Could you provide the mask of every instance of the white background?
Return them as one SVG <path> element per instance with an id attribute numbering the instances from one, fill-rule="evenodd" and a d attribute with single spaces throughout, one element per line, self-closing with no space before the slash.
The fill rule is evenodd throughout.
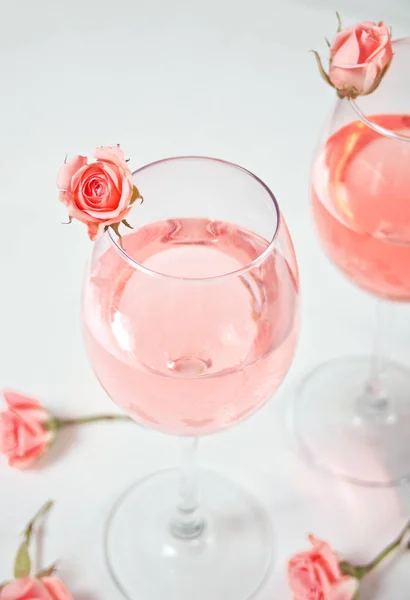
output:
<path id="1" fill-rule="evenodd" d="M 276 533 L 276 563 L 270 580 L 258 600 L 288 599 L 284 566 L 290 553 L 306 547 L 305 535 L 311 531 L 330 540 L 341 552 L 365 561 L 401 528 L 406 516 L 406 490 L 368 490 L 324 477 L 304 465 L 297 456 L 285 424 L 285 414 L 300 376 L 323 359 L 351 352 L 366 352 L 370 350 L 373 302 L 341 277 L 320 252 L 309 217 L 307 185 L 311 156 L 322 125 L 335 97 L 319 78 L 310 47 L 326 52 L 323 39 L 335 31 L 334 8 L 342 12 L 346 24 L 362 19 L 383 20 L 392 25 L 395 36 L 410 34 L 410 9 L 406 0 L 339 0 L 337 6 L 326 0 L 206 0 L 98 0 L 0 0 L 0 386 L 15 388 L 40 397 L 55 414 L 70 416 L 117 410 L 95 381 L 85 355 L 80 332 L 79 304 L 82 273 L 91 245 L 81 224 L 63 227 L 64 212 L 58 202 L 54 178 L 66 154 L 90 154 L 95 145 L 121 143 L 132 160 L 132 168 L 165 156 L 193 153 L 217 156 L 244 165 L 266 181 L 278 198 L 289 225 L 299 258 L 303 296 L 303 325 L 299 349 L 291 372 L 277 395 L 258 415 L 231 431 L 203 440 L 200 461 L 248 484 L 270 508 Z M 57 501 L 44 540 L 43 563 L 60 559 L 60 574 L 78 600 L 121 600 L 105 568 L 102 547 L 104 520 L 115 499 L 132 481 L 154 470 L 176 464 L 179 458 L 176 441 L 129 424 L 87 426 L 74 434 L 64 433 L 46 459 L 28 473 L 12 470 L 0 461 L 0 580 L 9 578 L 18 535 L 27 519 L 50 497 Z M 403 557 L 364 583 L 362 600 L 409 600 L 409 556 Z M 400 326 L 390 341 L 389 352 L 404 362 L 409 362 L 409 339 Z M 393 311 L 396 321 L 409 321 L 407 306 Z"/>

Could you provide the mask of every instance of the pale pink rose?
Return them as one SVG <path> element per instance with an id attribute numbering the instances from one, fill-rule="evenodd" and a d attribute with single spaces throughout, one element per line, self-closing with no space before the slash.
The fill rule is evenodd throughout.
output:
<path id="1" fill-rule="evenodd" d="M 354 97 L 358 95 L 365 95 L 373 91 L 379 83 L 392 59 L 393 54 L 390 31 L 383 23 L 364 22 L 342 30 L 337 34 L 330 48 L 330 63 L 329 78 L 334 87 L 338 90 L 340 94 Z"/>
<path id="2" fill-rule="evenodd" d="M 55 434 L 45 428 L 45 423 L 50 419 L 50 415 L 38 400 L 12 391 L 8 390 L 3 392 L 7 406 L 7 410 L 0 413 L 0 452 L 8 456 L 8 464 L 13 467 L 24 468 L 28 466 L 44 453 L 53 439 Z"/>
<path id="3" fill-rule="evenodd" d="M 295 555 L 288 562 L 288 579 L 294 600 L 352 600 L 357 592 L 359 583 L 357 579 L 343 574 L 340 569 L 338 556 L 331 548 L 329 544 L 310 535 L 309 539 L 312 545 L 312 549 Z"/>
<path id="4" fill-rule="evenodd" d="M 52 577 L 45 577 L 40 580 L 29 578 L 23 578 L 13 581 L 5 586 L 0 592 L 0 600 L 73 600 L 71 595 L 59 579 Z"/>
<path id="5" fill-rule="evenodd" d="M 57 180 L 57 186 L 60 190 L 60 200 L 67 206 L 70 217 L 79 220 L 87 225 L 90 239 L 94 240 L 102 234 L 106 226 L 119 223 L 126 218 L 131 208 L 131 201 L 133 193 L 133 187 L 132 176 L 124 157 L 122 150 L 118 146 L 96 148 L 94 155 L 96 162 L 88 164 L 87 157 L 77 156 L 65 163 L 60 170 Z"/>

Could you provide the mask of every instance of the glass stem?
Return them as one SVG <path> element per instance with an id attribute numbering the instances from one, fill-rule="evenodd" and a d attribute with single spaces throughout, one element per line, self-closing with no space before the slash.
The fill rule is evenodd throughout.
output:
<path id="1" fill-rule="evenodd" d="M 182 458 L 181 479 L 180 496 L 176 512 L 171 524 L 172 531 L 175 536 L 182 539 L 193 539 L 199 536 L 203 530 L 204 526 L 204 522 L 198 506 L 197 489 L 197 458 L 198 438 L 184 438 L 181 440 L 182 448 Z"/>
<path id="2" fill-rule="evenodd" d="M 384 363 L 384 344 L 387 327 L 387 307 L 384 302 L 378 300 L 376 305 L 375 328 L 373 346 L 373 350 L 371 358 L 370 370 L 365 388 L 364 393 L 359 400 L 359 409 L 362 415 L 369 417 L 385 415 L 389 408 L 390 403 L 381 381 L 381 375 Z"/>

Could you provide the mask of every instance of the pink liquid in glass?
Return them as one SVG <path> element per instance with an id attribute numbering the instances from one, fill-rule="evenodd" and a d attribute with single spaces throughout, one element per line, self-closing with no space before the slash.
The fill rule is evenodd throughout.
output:
<path id="1" fill-rule="evenodd" d="M 179 219 L 160 222 L 143 227 L 124 237 L 124 247 L 128 255 L 149 269 L 175 277 L 161 277 L 146 273 L 128 263 L 112 246 L 94 264 L 84 296 L 84 331 L 87 350 L 96 375 L 111 398 L 138 421 L 168 433 L 193 436 L 221 430 L 249 416 L 270 397 L 282 381 L 291 363 L 297 338 L 298 312 L 298 290 L 296 266 L 290 265 L 276 249 L 261 265 L 239 276 L 232 275 L 206 281 L 193 281 L 192 278 L 214 277 L 239 269 L 259 256 L 269 243 L 252 232 L 226 223 L 197 219 Z"/>
<path id="2" fill-rule="evenodd" d="M 311 197 L 314 218 L 325 252 L 344 273 L 359 286 L 375 295 L 394 300 L 410 301 L 410 144 L 382 136 L 358 121 L 345 126 L 329 138 L 319 155 L 313 170 Z M 377 115 L 369 119 L 389 130 L 399 132 L 403 135 L 410 136 L 410 115 Z"/>

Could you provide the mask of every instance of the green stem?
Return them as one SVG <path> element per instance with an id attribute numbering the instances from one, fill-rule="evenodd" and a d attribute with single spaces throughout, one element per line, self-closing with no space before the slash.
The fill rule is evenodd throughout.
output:
<path id="1" fill-rule="evenodd" d="M 24 538 L 18 548 L 14 563 L 14 575 L 15 579 L 27 577 L 30 575 L 32 566 L 31 561 L 29 548 L 30 542 L 34 527 L 39 519 L 44 517 L 53 505 L 53 501 L 49 501 L 41 507 L 30 521 L 24 530 L 23 533 Z"/>
<path id="2" fill-rule="evenodd" d="M 375 557 L 371 562 L 361 568 L 366 572 L 363 574 L 366 574 L 375 568 L 393 551 L 401 545 L 405 536 L 410 528 L 410 522 L 408 522 L 401 532 L 397 538 Z"/>
<path id="3" fill-rule="evenodd" d="M 80 425 L 94 422 L 109 421 L 133 421 L 130 417 L 123 415 L 92 415 L 88 416 L 68 419 L 63 419 L 55 418 L 57 428 L 60 428 L 70 426 Z"/>
<path id="4" fill-rule="evenodd" d="M 410 530 L 410 521 L 409 521 L 395 540 L 392 542 L 384 549 L 370 562 L 367 565 L 355 566 L 344 560 L 340 565 L 341 570 L 346 574 L 354 576 L 358 579 L 362 579 L 366 575 L 373 570 L 393 551 L 401 545 L 406 535 Z"/>
<path id="5" fill-rule="evenodd" d="M 40 579 L 43 577 L 49 577 L 53 575 L 56 571 L 57 569 L 57 565 L 58 564 L 54 563 L 53 564 L 46 568 L 39 571 L 35 574 L 36 579 Z"/>
<path id="6" fill-rule="evenodd" d="M 340 33 L 342 30 L 342 20 L 340 15 L 338 11 L 336 11 L 336 15 L 338 23 L 337 33 Z"/>
<path id="7" fill-rule="evenodd" d="M 29 522 L 25 529 L 23 533 L 27 545 L 29 544 L 35 523 L 39 518 L 44 517 L 47 513 L 52 507 L 55 501 L 50 500 L 41 507 L 34 516 Z"/>

